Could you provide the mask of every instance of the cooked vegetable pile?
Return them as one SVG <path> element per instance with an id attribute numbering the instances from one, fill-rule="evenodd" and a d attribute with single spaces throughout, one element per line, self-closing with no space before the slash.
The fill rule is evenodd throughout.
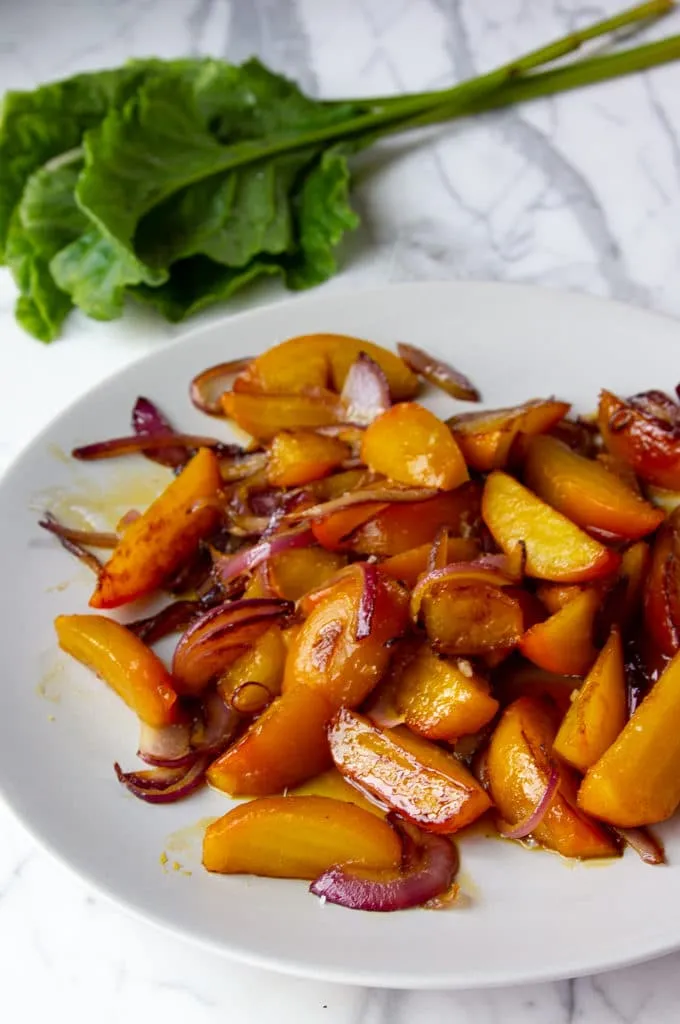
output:
<path id="1" fill-rule="evenodd" d="M 652 0 L 549 45 L 486 75 L 446 90 L 413 96 L 370 100 L 324 101 L 307 98 L 295 85 L 253 59 L 238 67 L 213 59 L 137 60 L 116 69 L 78 75 L 28 92 L 10 92 L 5 96 L 0 119 L 0 261 L 8 265 L 20 290 L 15 316 L 26 331 L 44 342 L 57 338 L 73 306 L 99 321 L 121 317 L 127 297 L 152 305 L 171 321 L 178 321 L 231 295 L 254 279 L 277 274 L 293 290 L 325 282 L 336 270 L 334 250 L 344 233 L 359 223 L 348 202 L 350 179 L 348 157 L 388 134 L 501 107 L 648 68 L 680 57 L 680 36 L 543 71 L 534 70 L 567 55 L 592 39 L 664 14 L 674 6 L 673 0 Z"/>
<path id="2" fill-rule="evenodd" d="M 140 453 L 175 469 L 175 478 L 146 511 L 127 513 L 113 535 L 76 530 L 48 515 L 41 523 L 96 572 L 91 614 L 60 615 L 55 624 L 61 647 L 103 677 L 140 718 L 139 756 L 150 768 L 116 774 L 132 794 L 151 803 L 178 800 L 203 784 L 254 800 L 230 810 L 206 829 L 202 859 L 210 871 L 313 879 L 312 892 L 347 907 L 385 911 L 450 902 L 456 891 L 457 854 L 450 837 L 483 817 L 503 836 L 578 858 L 615 857 L 628 841 L 649 863 L 663 863 L 664 851 L 645 826 L 667 820 L 680 805 L 680 466 L 680 404 L 657 390 L 624 398 L 603 389 L 593 418 L 570 418 L 570 405 L 551 396 L 506 409 L 456 412 L 445 422 L 414 400 L 425 380 L 460 402 L 478 402 L 478 389 L 464 375 L 412 345 L 399 345 L 398 355 L 365 340 L 329 334 L 290 339 L 256 357 L 209 368 L 190 383 L 190 399 L 216 423 L 225 417 L 253 438 L 246 447 L 176 431 L 149 399 L 138 398 L 133 411 L 134 434 L 81 447 L 72 454 L 83 461 Z M 161 611 L 125 626 L 102 613 L 142 598 L 167 596 Z M 161 638 L 179 634 L 169 669 L 152 648 Z M 105 565 L 90 550 L 112 548 Z"/>

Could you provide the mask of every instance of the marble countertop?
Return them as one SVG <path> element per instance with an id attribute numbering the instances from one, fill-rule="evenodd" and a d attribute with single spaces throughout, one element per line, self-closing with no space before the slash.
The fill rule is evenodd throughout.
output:
<path id="1" fill-rule="evenodd" d="M 342 273 L 325 287 L 332 289 L 425 278 L 500 279 L 591 292 L 680 316 L 680 69 L 680 64 L 428 135 L 394 142 L 362 160 L 355 197 L 365 224 L 346 248 Z M 454 1020 L 460 1024 L 549 1024 L 575 1021 L 591 1024 L 663 1024 L 680 1018 L 680 955 L 587 979 L 482 992 L 430 993 L 377 991 L 287 978 L 233 964 L 132 919 L 80 883 L 42 851 L 0 802 L 0 998 L 16 1024 L 64 1014 L 75 1024 L 97 1017 L 99 1024 L 117 1024 L 132 1018 L 196 1024 L 217 1020 L 378 1024 Z M 80 70 L 116 64 L 133 55 L 207 53 L 238 60 L 254 53 L 320 95 L 375 94 L 433 88 L 493 66 L 622 5 L 621 1 L 541 0 L 68 0 L 0 0 L 0 88 L 23 88 Z M 12 319 L 14 292 L 8 274 L 0 270 L 0 332 L 6 356 L 0 381 L 0 469 L 70 400 L 155 345 L 173 329 L 139 315 L 111 324 L 95 324 L 73 317 L 63 340 L 46 349 L 22 334 Z M 680 32 L 680 12 L 651 33 Z M 275 302 L 283 293 L 272 288 L 264 299 Z"/>

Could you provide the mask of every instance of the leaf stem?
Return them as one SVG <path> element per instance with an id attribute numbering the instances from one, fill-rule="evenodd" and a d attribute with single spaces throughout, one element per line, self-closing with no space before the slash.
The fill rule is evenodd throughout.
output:
<path id="1" fill-rule="evenodd" d="M 390 127 L 372 136 L 371 142 L 380 136 L 442 122 L 461 116 L 467 117 L 598 83 L 638 72 L 680 59 L 680 34 L 622 52 L 583 60 L 570 66 L 534 73 L 511 83 L 504 89 L 489 96 L 477 97 L 462 111 L 457 104 L 442 103 L 420 116 Z"/>
<path id="2" fill-rule="evenodd" d="M 573 53 L 592 40 L 644 21 L 651 21 L 669 14 L 676 6 L 676 0 L 648 0 L 642 3 L 548 44 L 500 68 L 447 89 L 411 94 L 406 98 L 439 105 L 455 97 L 465 98 L 466 93 L 498 88 L 514 78 Z M 404 96 L 329 101 L 329 105 L 343 105 L 353 103 L 380 110 L 398 109 L 404 102 Z"/>
<path id="3" fill-rule="evenodd" d="M 345 139 L 360 140 L 369 134 L 372 138 L 407 128 L 461 116 L 477 109 L 483 110 L 517 101 L 524 93 L 515 91 L 516 86 L 524 83 L 523 76 L 532 69 L 571 53 L 588 41 L 646 18 L 663 15 L 674 6 L 675 0 L 648 0 L 648 1 L 540 48 L 495 70 L 437 93 L 403 97 L 381 110 L 366 113 L 337 124 L 307 132 L 279 135 L 263 145 L 261 141 L 247 141 L 226 147 L 221 159 L 216 160 L 211 173 L 216 174 L 284 153 Z M 180 182 L 174 181 L 166 195 L 154 195 L 154 206 L 182 187 L 186 187 L 205 177 L 205 169 Z M 634 70 L 632 55 L 637 51 L 629 50 L 631 67 L 617 71 L 618 65 L 592 79 L 593 81 Z M 560 87 L 559 78 L 549 91 L 556 92 L 563 88 L 576 88 L 580 81 Z M 572 65 L 576 73 L 588 61 Z M 643 65 L 649 68 L 655 61 L 650 60 Z M 498 102 L 507 96 L 519 97 Z M 595 60 L 606 61 L 604 56 Z"/>

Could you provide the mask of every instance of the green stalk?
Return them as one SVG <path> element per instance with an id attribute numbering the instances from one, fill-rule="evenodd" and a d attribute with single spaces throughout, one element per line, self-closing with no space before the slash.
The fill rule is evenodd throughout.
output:
<path id="1" fill-rule="evenodd" d="M 587 41 L 638 22 L 642 19 L 661 15 L 673 8 L 675 0 L 650 0 L 644 3 L 540 48 L 491 72 L 437 93 L 403 97 L 375 112 L 371 112 L 314 131 L 281 136 L 263 145 L 261 141 L 239 143 L 229 146 L 222 159 L 216 162 L 211 173 L 220 173 L 284 153 L 345 139 L 360 139 L 368 134 L 374 137 L 409 127 L 464 115 L 471 110 L 475 102 L 483 103 L 484 99 L 499 96 L 516 83 L 521 76 L 541 65 L 575 51 Z M 174 183 L 170 193 L 154 196 L 154 206 L 182 187 L 186 187 L 206 176 L 202 173 Z"/>
<path id="2" fill-rule="evenodd" d="M 439 123 L 461 116 L 467 117 L 621 77 L 680 59 L 680 34 L 667 39 L 651 43 L 622 52 L 583 60 L 569 66 L 535 73 L 510 83 L 504 89 L 489 96 L 477 97 L 462 111 L 457 104 L 442 103 L 420 116 L 400 123 L 374 135 L 366 142 L 372 142 L 381 135 Z"/>
<path id="3" fill-rule="evenodd" d="M 643 21 L 651 21 L 669 14 L 676 7 L 676 0 L 649 0 L 546 45 L 494 71 L 460 84 L 450 89 L 411 94 L 406 98 L 438 106 L 454 98 L 464 100 L 467 92 L 492 90 L 504 85 L 515 77 L 575 52 L 588 42 L 607 34 L 615 32 Z M 329 105 L 355 103 L 387 111 L 397 109 L 405 102 L 403 96 L 355 100 L 329 101 Z"/>

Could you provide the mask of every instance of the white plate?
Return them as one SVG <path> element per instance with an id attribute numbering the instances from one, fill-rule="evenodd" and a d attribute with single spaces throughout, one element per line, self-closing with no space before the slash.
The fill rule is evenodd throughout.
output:
<path id="1" fill-rule="evenodd" d="M 301 975 L 369 985 L 399 987 L 472 987 L 551 979 L 598 971 L 661 954 L 680 946 L 680 830 L 675 824 L 663 828 L 670 866 L 649 868 L 631 854 L 605 866 L 582 865 L 479 836 L 462 843 L 463 883 L 472 897 L 468 908 L 437 912 L 419 910 L 388 915 L 359 913 L 320 904 L 303 883 L 208 875 L 199 868 L 200 830 L 197 826 L 169 844 L 170 834 L 229 808 L 227 799 L 211 791 L 170 807 L 151 807 L 127 795 L 113 777 L 113 760 L 133 768 L 138 728 L 132 716 L 102 684 L 55 652 L 52 621 L 56 613 L 84 611 L 92 581 L 37 525 L 34 508 L 59 502 L 60 491 L 75 491 L 79 508 L 102 511 L 107 491 L 127 506 L 150 500 L 150 487 L 130 484 L 146 473 L 160 486 L 162 474 L 145 461 L 76 465 L 59 456 L 75 444 L 128 432 L 131 405 L 139 393 L 158 401 L 180 428 L 211 433 L 224 428 L 194 412 L 187 398 L 187 382 L 198 371 L 215 362 L 259 351 L 289 336 L 318 330 L 354 334 L 388 345 L 406 339 L 452 361 L 481 387 L 486 403 L 501 406 L 556 392 L 584 411 L 593 407 L 600 386 L 626 394 L 656 386 L 670 391 L 680 378 L 680 327 L 675 323 L 637 310 L 582 297 L 513 286 L 441 283 L 398 286 L 362 293 L 313 297 L 230 318 L 168 345 L 104 383 L 67 410 L 31 444 L 0 483 L 0 560 L 5 585 L 0 589 L 3 677 L 0 692 L 0 783 L 11 806 L 42 844 L 96 888 L 141 916 L 243 961 Z M 435 407 L 452 411 L 455 403 L 441 395 Z M 162 867 L 159 857 L 167 849 L 170 862 Z M 171 869 L 173 860 L 192 873 Z"/>

